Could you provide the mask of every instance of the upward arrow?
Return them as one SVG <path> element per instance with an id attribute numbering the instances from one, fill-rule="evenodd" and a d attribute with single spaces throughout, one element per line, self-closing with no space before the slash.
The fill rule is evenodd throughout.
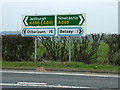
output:
<path id="1" fill-rule="evenodd" d="M 82 25 L 83 24 L 85 20 L 83 16 L 84 15 L 79 15 L 80 20 L 79 25 Z"/>

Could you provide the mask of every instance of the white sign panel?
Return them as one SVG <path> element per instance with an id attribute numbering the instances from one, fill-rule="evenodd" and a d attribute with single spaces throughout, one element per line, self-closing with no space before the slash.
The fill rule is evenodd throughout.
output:
<path id="1" fill-rule="evenodd" d="M 84 30 L 80 27 L 62 27 L 58 28 L 58 35 L 61 36 L 81 36 L 84 32 Z"/>
<path id="2" fill-rule="evenodd" d="M 56 32 L 55 28 L 24 28 L 22 32 L 23 36 L 55 36 Z"/>

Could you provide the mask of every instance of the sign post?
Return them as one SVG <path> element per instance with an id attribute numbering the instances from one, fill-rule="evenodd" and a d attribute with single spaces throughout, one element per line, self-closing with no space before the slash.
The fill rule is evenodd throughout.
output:
<path id="1" fill-rule="evenodd" d="M 68 36 L 69 38 L 69 61 L 71 61 L 71 36 L 81 36 L 85 35 L 86 20 L 84 19 L 86 18 L 85 14 L 69 14 L 71 15 L 67 14 L 69 15 L 29 15 L 23 16 L 22 28 L 23 28 L 22 32 L 22 36 L 34 36 L 35 38 L 35 61 L 37 58 L 37 36 Z"/>
<path id="2" fill-rule="evenodd" d="M 71 36 L 82 36 L 84 32 L 84 29 L 83 29 L 85 26 L 84 21 L 85 23 L 85 19 L 83 15 L 84 14 L 75 14 L 71 15 L 57 15 L 57 21 L 58 31 L 57 29 L 58 33 L 58 36 L 69 36 L 69 61 L 71 61 L 71 47 L 72 43 L 71 40 Z"/>
<path id="3" fill-rule="evenodd" d="M 35 60 L 35 63 L 37 63 L 36 59 L 37 61 L 37 37 L 35 37 L 35 43 L 34 41 L 35 45 L 35 51 L 33 52 L 35 52 L 34 56 Z"/>
<path id="4" fill-rule="evenodd" d="M 51 26 L 55 26 L 55 16 L 53 15 L 27 15 L 23 17 L 23 22 L 22 26 L 23 28 L 22 32 L 22 36 L 34 36 L 35 38 L 35 43 L 34 41 L 35 47 L 34 54 L 35 64 L 37 61 L 37 36 L 54 36 L 56 33 L 56 31 L 54 27 Z"/>
<path id="5" fill-rule="evenodd" d="M 71 62 L 71 46 L 72 42 L 71 41 L 71 37 L 69 35 L 69 62 Z"/>

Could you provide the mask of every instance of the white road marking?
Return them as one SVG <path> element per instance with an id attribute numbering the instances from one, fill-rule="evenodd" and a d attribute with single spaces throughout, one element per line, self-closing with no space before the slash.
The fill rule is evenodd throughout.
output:
<path id="1" fill-rule="evenodd" d="M 28 82 L 17 82 L 17 84 L 30 85 L 47 85 L 47 83 L 40 83 Z"/>
<path id="2" fill-rule="evenodd" d="M 0 85 L 5 86 L 31 86 L 36 87 L 34 86 L 41 87 L 50 87 L 63 88 L 80 88 L 93 89 L 97 89 L 99 88 L 91 87 L 84 87 L 72 86 L 63 86 L 57 85 L 59 86 L 55 85 L 43 85 L 31 84 L 23 84 L 19 83 L 18 85 L 18 83 L 16 84 L 4 83 L 0 83 Z M 29 83 L 29 82 L 28 81 L 28 83 Z"/>
<path id="3" fill-rule="evenodd" d="M 85 74 L 71 73 L 62 73 L 48 72 L 33 72 L 25 71 L 27 72 L 23 71 L 0 71 L 0 72 L 7 73 L 16 73 L 29 74 L 50 74 L 63 75 L 71 75 L 84 76 L 89 76 L 102 77 L 120 77 L 119 75 L 102 75 L 98 74 L 100 75 L 96 74 Z"/>
<path id="4" fill-rule="evenodd" d="M 0 83 L 0 85 L 7 86 L 19 86 L 21 84 L 16 84 L 4 83 Z"/>

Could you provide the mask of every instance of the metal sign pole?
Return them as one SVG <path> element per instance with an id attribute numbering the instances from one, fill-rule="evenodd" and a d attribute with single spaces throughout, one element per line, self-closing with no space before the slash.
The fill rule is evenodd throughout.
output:
<path id="1" fill-rule="evenodd" d="M 37 36 L 35 36 L 35 57 L 34 55 L 35 59 L 35 63 L 37 63 Z M 38 13 L 34 14 L 37 15 L 37 14 Z"/>
<path id="2" fill-rule="evenodd" d="M 35 45 L 35 50 L 34 53 L 35 51 L 34 56 L 35 62 L 38 62 L 36 61 L 37 59 L 37 37 L 35 37 L 35 43 L 34 41 Z"/>
<path id="3" fill-rule="evenodd" d="M 71 37 L 69 35 L 69 62 L 71 62 Z"/>

